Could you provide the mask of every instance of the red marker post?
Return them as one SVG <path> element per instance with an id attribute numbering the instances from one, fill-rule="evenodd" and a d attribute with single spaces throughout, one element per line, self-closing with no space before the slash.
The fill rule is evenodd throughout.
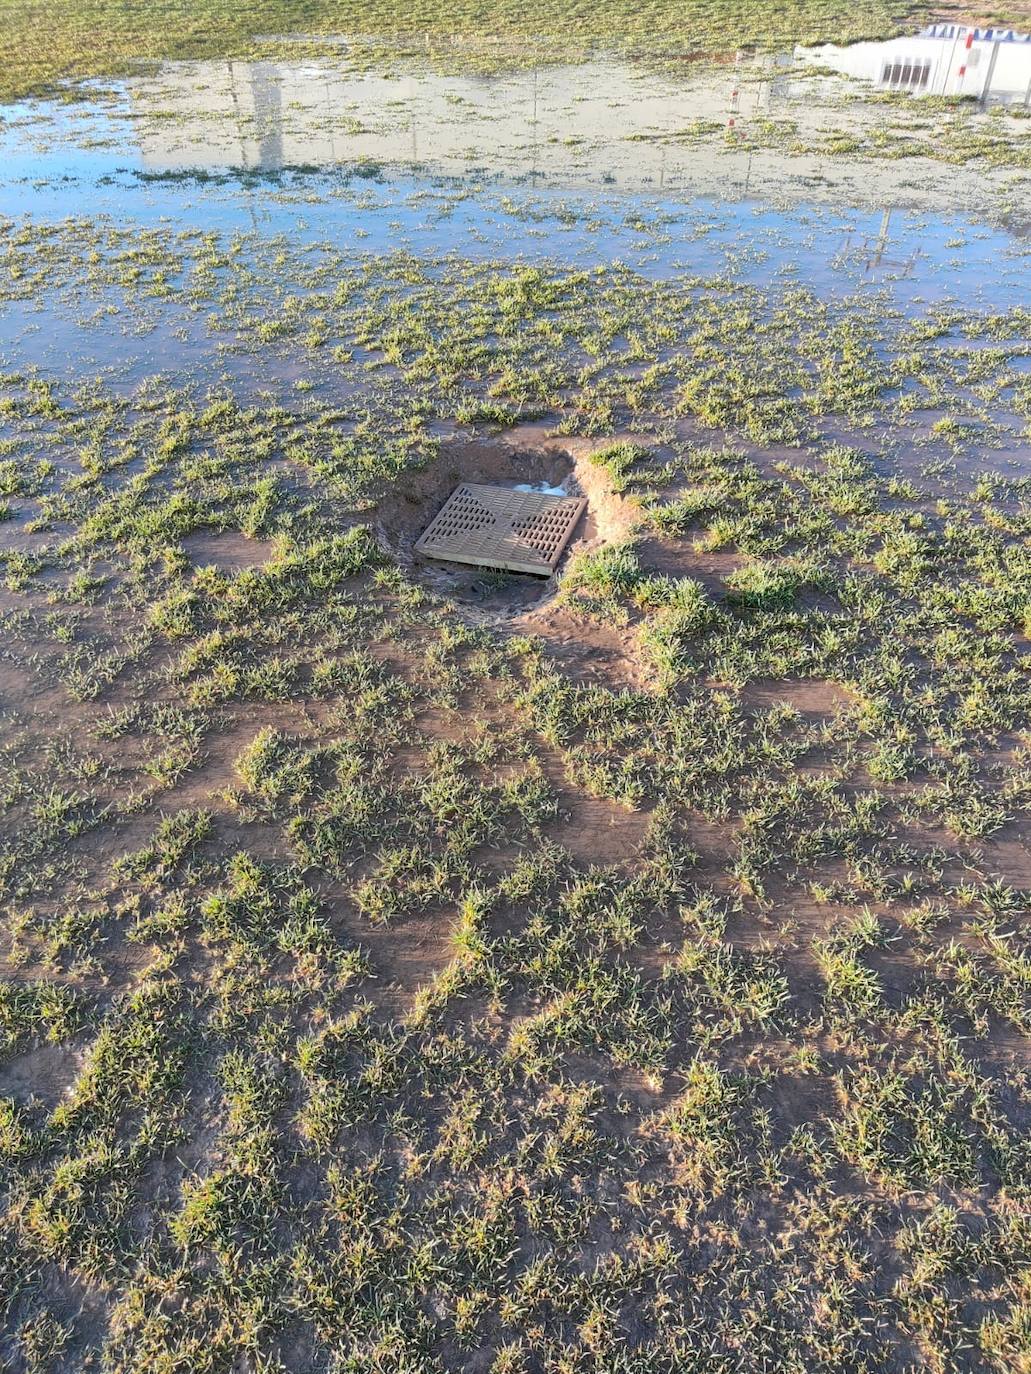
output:
<path id="1" fill-rule="evenodd" d="M 965 52 L 969 53 L 972 48 L 974 39 L 974 33 L 972 30 L 968 32 L 965 45 Z M 958 71 L 958 77 L 963 79 L 967 70 L 967 64 L 965 58 Z"/>

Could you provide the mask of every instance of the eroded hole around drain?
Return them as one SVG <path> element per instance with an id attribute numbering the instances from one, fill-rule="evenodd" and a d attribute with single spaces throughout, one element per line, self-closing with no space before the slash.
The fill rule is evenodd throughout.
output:
<path id="1" fill-rule="evenodd" d="M 573 550 L 599 538 L 587 495 L 578 480 L 573 459 L 563 451 L 519 448 L 496 442 L 482 441 L 446 446 L 431 467 L 413 475 L 377 508 L 377 524 L 381 539 L 410 575 L 425 585 L 469 607 L 502 614 L 517 614 L 540 604 L 554 594 L 556 578 L 545 570 L 537 573 L 448 561 L 419 552 L 417 544 L 459 486 L 469 484 L 529 495 L 588 499 L 588 505 L 578 516 L 555 569 L 559 573 Z"/>

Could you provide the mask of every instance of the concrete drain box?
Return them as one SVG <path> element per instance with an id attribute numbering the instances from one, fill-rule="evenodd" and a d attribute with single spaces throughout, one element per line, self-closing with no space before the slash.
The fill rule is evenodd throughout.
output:
<path id="1" fill-rule="evenodd" d="M 545 576 L 551 576 L 586 506 L 587 499 L 470 483 L 459 485 L 416 543 L 416 552 L 435 559 Z"/>

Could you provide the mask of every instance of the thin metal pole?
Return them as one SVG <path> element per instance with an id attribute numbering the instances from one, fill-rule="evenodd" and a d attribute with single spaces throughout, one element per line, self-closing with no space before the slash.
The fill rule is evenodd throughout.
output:
<path id="1" fill-rule="evenodd" d="M 987 103 L 1001 45 L 1000 41 L 996 41 L 993 45 L 992 52 L 984 85 L 981 94 L 979 103 L 983 106 Z"/>
<path id="2" fill-rule="evenodd" d="M 950 77 L 953 71 L 953 64 L 957 45 L 959 40 L 960 30 L 958 24 L 955 28 L 952 48 L 950 51 L 948 62 L 942 85 L 942 95 L 947 94 L 947 88 Z"/>

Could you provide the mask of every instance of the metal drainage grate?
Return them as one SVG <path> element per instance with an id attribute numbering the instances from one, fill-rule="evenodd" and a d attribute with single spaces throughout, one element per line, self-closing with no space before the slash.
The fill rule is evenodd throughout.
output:
<path id="1" fill-rule="evenodd" d="M 585 498 L 565 497 L 478 484 L 460 484 L 416 543 L 416 551 L 434 559 L 547 576 L 553 573 L 587 503 Z"/>

